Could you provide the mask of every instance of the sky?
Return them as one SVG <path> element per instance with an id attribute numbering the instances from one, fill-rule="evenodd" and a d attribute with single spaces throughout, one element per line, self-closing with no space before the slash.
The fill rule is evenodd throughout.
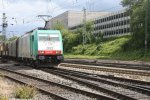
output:
<path id="1" fill-rule="evenodd" d="M 2 23 L 2 13 L 6 13 L 8 24 L 7 33 L 7 37 L 11 37 L 14 35 L 20 36 L 31 30 L 36 28 L 37 27 L 43 27 L 44 25 L 44 21 L 40 18 L 36 17 L 39 15 L 47 15 L 51 16 L 51 18 L 56 16 L 66 11 L 71 10 L 75 10 L 82 11 L 82 10 L 84 6 L 87 10 L 88 11 L 96 11 L 111 12 L 123 9 L 121 5 L 120 4 L 121 0 L 0 0 L 0 23 Z M 0 30 L 1 32 L 1 27 Z"/>

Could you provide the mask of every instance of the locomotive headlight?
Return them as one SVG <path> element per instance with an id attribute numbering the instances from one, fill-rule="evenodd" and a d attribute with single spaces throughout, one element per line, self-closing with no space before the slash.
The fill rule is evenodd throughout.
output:
<path id="1" fill-rule="evenodd" d="M 44 51 L 38 51 L 39 54 L 44 54 Z"/>

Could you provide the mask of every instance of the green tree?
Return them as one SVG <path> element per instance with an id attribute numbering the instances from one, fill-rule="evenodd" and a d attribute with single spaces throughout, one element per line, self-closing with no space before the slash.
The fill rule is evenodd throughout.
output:
<path id="1" fill-rule="evenodd" d="M 86 23 L 86 33 L 87 31 L 86 35 L 87 39 L 87 43 L 91 43 L 95 42 L 95 38 L 93 34 L 92 35 L 92 31 L 95 29 L 91 26 L 95 23 L 93 21 L 89 21 L 87 22 Z"/>
<path id="2" fill-rule="evenodd" d="M 19 37 L 15 36 L 14 36 L 10 38 L 9 37 L 8 42 L 10 42 L 15 40 Z"/>
<path id="3" fill-rule="evenodd" d="M 124 7 L 128 7 L 127 14 L 129 14 L 131 18 L 130 23 L 132 34 L 133 35 L 132 38 L 132 46 L 138 48 L 143 48 L 144 46 L 144 41 L 145 37 L 144 39 L 145 35 L 144 33 L 145 29 L 145 21 L 146 9 L 147 1 L 149 0 L 122 0 L 122 2 L 121 2 L 123 6 Z M 150 17 L 148 14 L 148 20 L 149 18 L 148 25 L 148 33 L 150 33 Z M 148 44 L 150 44 L 150 36 L 148 36 Z M 148 4 L 148 10 L 150 7 L 149 8 L 150 4 Z M 150 13 L 150 10 L 149 11 Z"/>
<path id="4" fill-rule="evenodd" d="M 58 30 L 62 30 L 66 28 L 64 26 L 61 22 L 57 21 L 54 25 L 53 28 Z"/>
<path id="5" fill-rule="evenodd" d="M 96 34 L 95 38 L 95 42 L 98 44 L 102 42 L 103 40 L 103 33 L 102 32 L 98 32 L 100 33 Z"/>
<path id="6" fill-rule="evenodd" d="M 79 44 L 81 39 L 80 37 L 80 33 L 78 30 L 79 33 L 73 32 L 70 31 L 63 26 L 63 24 L 59 23 L 58 23 L 54 25 L 54 29 L 60 30 L 62 34 L 63 40 L 64 50 L 65 52 L 69 52 L 73 49 L 71 48 Z"/>
<path id="7" fill-rule="evenodd" d="M 0 35 L 0 41 L 3 41 L 3 35 Z"/>
<path id="8" fill-rule="evenodd" d="M 74 32 L 76 35 L 77 33 L 77 44 L 82 44 L 83 42 L 83 34 L 82 36 L 83 32 L 83 30 L 84 29 L 80 28 L 75 31 Z"/>

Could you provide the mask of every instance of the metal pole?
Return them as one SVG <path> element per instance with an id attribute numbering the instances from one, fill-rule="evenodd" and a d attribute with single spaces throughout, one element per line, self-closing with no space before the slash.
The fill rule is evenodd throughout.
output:
<path id="1" fill-rule="evenodd" d="M 147 53 L 147 45 L 148 33 L 148 17 L 149 5 L 149 0 L 147 0 L 146 5 L 146 10 L 145 23 L 145 56 Z"/>
<path id="2" fill-rule="evenodd" d="M 3 16 L 2 21 L 3 19 L 2 25 L 2 29 L 3 41 L 5 44 L 6 40 L 6 31 L 7 25 L 6 18 L 7 18 L 5 13 L 3 13 Z"/>
<path id="3" fill-rule="evenodd" d="M 83 8 L 84 13 L 83 16 L 83 47 L 85 45 L 86 41 L 86 10 L 87 9 Z"/>

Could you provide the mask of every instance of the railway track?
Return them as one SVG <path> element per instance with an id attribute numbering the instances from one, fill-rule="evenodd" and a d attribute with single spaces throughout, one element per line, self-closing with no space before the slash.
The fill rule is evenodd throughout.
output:
<path id="1" fill-rule="evenodd" d="M 84 69 L 98 71 L 110 72 L 117 73 L 126 74 L 135 75 L 146 76 L 150 76 L 150 71 L 137 70 L 133 69 L 135 70 L 131 69 L 117 68 L 107 67 L 103 67 L 90 65 L 76 64 L 66 63 L 62 63 L 58 66 L 65 67 L 76 68 L 80 69 Z"/>
<path id="2" fill-rule="evenodd" d="M 130 79 L 119 77 L 115 77 L 112 75 L 106 75 L 92 74 L 84 72 L 77 71 L 71 70 L 66 69 L 68 70 L 65 69 L 60 69 L 62 70 L 69 71 L 69 72 L 82 74 L 88 76 L 93 76 L 99 78 L 105 79 L 109 80 L 107 79 L 115 81 L 119 82 L 117 81 L 124 83 L 136 85 L 138 86 L 141 85 L 141 87 L 148 86 L 146 87 L 150 87 L 150 82 L 143 81 Z"/>
<path id="3" fill-rule="evenodd" d="M 136 85 L 134 84 L 139 85 L 146 86 L 150 86 L 150 82 L 136 80 L 124 78 L 119 77 L 115 77 L 111 75 L 105 75 L 93 74 L 79 71 L 72 70 L 59 68 L 55 68 L 57 71 L 57 69 L 61 71 L 66 71 L 70 73 L 71 75 L 71 73 L 84 75 L 85 76 L 92 76 L 98 78 L 108 79 L 121 82 L 131 84 L 133 84 Z"/>
<path id="4" fill-rule="evenodd" d="M 0 68 L 0 72 L 6 77 L 21 83 L 29 85 L 32 85 L 38 89 L 53 96 L 54 97 L 58 100 L 58 99 L 63 100 L 69 100 L 67 99 L 72 100 L 80 99 L 83 100 L 81 99 L 92 100 L 90 99 L 99 100 L 99 99 L 106 100 L 115 100 L 115 99 L 108 96 L 106 96 L 98 94 L 93 93 L 78 89 L 64 85 L 53 82 L 46 80 L 42 79 L 32 76 L 18 72 L 8 69 L 4 68 Z"/>
<path id="5" fill-rule="evenodd" d="M 117 91 L 114 91 L 112 87 L 112 90 L 104 87 L 107 85 L 105 85 L 105 86 L 103 84 L 113 85 L 111 86 L 118 87 L 119 87 L 131 90 L 132 91 L 138 92 L 140 95 L 140 93 L 145 95 L 147 99 L 148 100 L 148 99 L 150 96 L 150 88 L 144 87 L 142 86 L 144 85 L 139 85 L 135 84 L 137 85 L 121 83 L 109 80 L 95 77 L 95 74 L 94 77 L 92 75 L 88 75 L 81 72 L 74 71 L 63 69 L 59 69 L 55 68 L 57 69 L 45 69 L 44 71 L 57 75 L 58 75 L 64 78 L 68 79 L 73 80 L 81 84 L 83 84 L 96 90 L 100 92 L 103 92 L 114 97 L 118 99 L 125 99 L 130 98 L 135 99 L 131 97 L 134 95 L 134 97 L 139 95 L 137 94 L 133 94 L 129 95 L 130 91 L 129 93 L 121 93 Z M 140 98 L 135 98 L 138 99 Z M 143 98 L 145 98 L 144 96 Z"/>
<path id="6" fill-rule="evenodd" d="M 87 60 L 73 59 L 65 59 L 64 63 L 70 63 L 77 64 L 92 65 L 99 66 L 103 67 L 103 66 L 107 67 L 120 68 L 129 69 L 144 70 L 149 70 L 150 72 L 150 65 L 149 64 L 141 63 L 132 64 L 134 63 L 127 63 L 127 61 L 114 61 L 116 62 L 112 61 L 114 62 L 109 61 L 105 61 L 93 60 Z"/>
<path id="7" fill-rule="evenodd" d="M 73 76 L 86 79 L 99 82 L 107 83 L 111 85 L 118 86 L 126 88 L 133 90 L 135 90 L 139 91 L 143 93 L 149 94 L 150 96 L 150 82 L 147 82 L 135 80 L 123 78 L 118 77 L 114 77 L 106 75 L 101 75 L 91 74 L 83 72 L 76 71 L 64 69 L 59 68 L 55 68 L 54 70 L 47 69 L 52 73 L 59 74 L 59 73 L 61 74 Z M 139 88 L 135 88 L 137 87 L 141 87 L 141 89 Z"/>
<path id="8" fill-rule="evenodd" d="M 109 99 L 111 100 L 115 99 L 126 100 L 136 100 L 137 98 L 132 97 L 133 94 L 130 95 L 121 93 L 116 91 L 113 91 L 115 88 L 111 90 L 109 87 L 109 89 L 101 87 L 105 84 L 110 85 L 117 87 L 128 89 L 132 91 L 134 91 L 145 95 L 148 96 L 150 95 L 150 82 L 146 82 L 133 80 L 121 78 L 111 76 L 103 75 L 90 74 L 88 73 L 76 71 L 63 69 L 59 69 L 55 68 L 56 69 L 43 69 L 49 73 L 53 73 L 52 74 L 60 76 L 64 78 L 76 81 L 77 83 L 85 85 L 90 88 L 92 87 L 94 89 L 100 92 L 100 94 L 96 94 L 96 96 L 92 96 L 91 94 L 87 94 L 92 92 L 84 93 L 78 89 L 76 90 L 79 90 L 77 93 L 87 95 L 91 97 L 95 99 L 103 98 L 107 100 Z M 52 92 L 51 90 L 52 95 L 58 99 L 62 97 L 64 100 L 69 99 L 71 98 L 66 98 L 65 96 L 57 95 L 55 92 L 57 91 Z M 18 74 L 18 72 L 15 72 L 11 70 L 4 68 L 0 68 L 4 73 L 8 71 L 9 72 L 13 73 Z M 33 83 L 27 82 L 22 82 L 22 83 L 31 85 Z M 46 90 L 45 89 L 41 91 L 45 91 L 46 93 L 50 93 Z M 25 75 L 27 74 L 23 74 L 19 72 L 19 74 L 27 76 Z M 71 90 L 71 92 L 75 90 L 77 88 L 73 88 L 73 90 Z M 9 77 L 14 75 L 7 76 L 8 74 L 5 75 L 9 78 Z M 97 84 L 97 82 L 103 83 L 101 84 Z M 34 82 L 33 84 L 34 86 L 38 86 L 39 85 L 35 85 Z M 102 91 L 104 95 L 102 95 L 100 95 Z M 59 83 L 60 87 L 64 87 L 60 84 Z M 32 76 L 28 76 L 26 77 L 31 77 L 33 78 Z M 53 84 L 55 83 L 53 82 L 49 82 Z M 14 80 L 19 81 L 19 80 L 14 79 Z M 49 88 L 44 87 L 47 89 Z M 67 88 L 69 91 L 70 89 Z M 141 99 L 141 100 L 145 100 L 144 99 Z M 40 78 L 35 79 L 36 80 Z M 145 99 L 146 100 L 148 100 L 149 99 Z M 48 80 L 43 80 L 46 81 Z M 38 89 L 41 90 L 40 88 Z M 88 91 L 83 91 L 86 92 Z M 91 93 L 94 94 L 96 93 Z M 146 98 L 148 97 L 143 97 Z M 10 77 L 12 78 L 14 77 Z M 33 77 L 35 78 L 37 77 Z M 40 80 L 42 80 L 41 78 Z M 48 86 L 47 84 L 46 86 Z M 35 87 L 37 88 L 39 87 Z M 66 90 L 66 86 L 65 89 Z M 102 86 L 99 86 L 100 85 Z"/>

